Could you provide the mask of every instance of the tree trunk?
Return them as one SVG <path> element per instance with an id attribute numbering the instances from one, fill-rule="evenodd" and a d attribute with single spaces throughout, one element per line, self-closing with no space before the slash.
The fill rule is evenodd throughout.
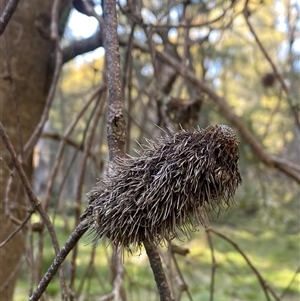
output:
<path id="1" fill-rule="evenodd" d="M 44 108 L 50 82 L 53 74 L 54 50 L 54 43 L 50 39 L 51 10 L 53 1 L 49 0 L 42 1 L 38 0 L 22 0 L 19 4 L 6 29 L 0 40 L 1 61 L 0 98 L 1 120 L 17 152 L 19 153 L 39 122 Z M 31 209 L 25 196 L 24 192 L 16 174 L 13 178 L 9 196 L 5 198 L 7 185 L 10 175 L 2 161 L 0 168 L 0 244 L 19 226 L 13 220 L 23 221 L 27 214 L 28 209 Z M 20 263 L 24 254 L 25 236 L 25 230 L 16 235 L 0 249 L 0 300 L 12 300 Z M 1 157 L 11 169 L 13 168 L 7 151 L 1 141 L 0 145 Z M 32 173 L 31 160 L 26 157 L 23 164 L 29 178 Z M 65 8 L 68 1 L 64 0 L 60 8 Z M 1 5 L 1 12 L 8 1 Z"/>

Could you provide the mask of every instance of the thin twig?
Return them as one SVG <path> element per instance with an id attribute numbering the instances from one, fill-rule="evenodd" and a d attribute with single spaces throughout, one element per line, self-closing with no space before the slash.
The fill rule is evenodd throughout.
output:
<path id="1" fill-rule="evenodd" d="M 23 154 L 23 142 L 22 127 L 20 115 L 19 104 L 20 98 L 19 100 L 17 91 L 16 82 L 16 75 L 12 70 L 11 61 L 12 63 L 12 57 L 10 44 L 7 37 L 3 37 L 3 45 L 5 49 L 4 52 L 4 57 L 2 57 L 2 61 L 6 62 L 5 67 L 6 65 L 5 71 L 6 75 L 5 76 L 9 79 L 9 83 L 11 88 L 11 94 L 12 98 L 15 108 L 16 124 L 18 135 L 19 140 L 19 144 L 18 148 L 20 159 L 22 162 Z"/>
<path id="2" fill-rule="evenodd" d="M 210 299 L 208 300 L 213 301 L 214 299 L 214 290 L 215 278 L 215 274 L 217 266 L 216 260 L 214 254 L 214 250 L 212 241 L 211 236 L 208 229 L 206 229 L 206 232 L 207 238 L 211 252 L 212 265 L 211 266 L 211 273 L 210 290 Z"/>
<path id="3" fill-rule="evenodd" d="M 24 155 L 28 154 L 37 142 L 41 134 L 45 124 L 48 119 L 50 110 L 60 76 L 62 67 L 62 63 L 63 55 L 60 44 L 60 38 L 58 30 L 58 19 L 60 4 L 60 0 L 54 0 L 52 7 L 51 14 L 51 37 L 54 42 L 56 46 L 55 51 L 55 65 L 52 82 L 46 99 L 46 103 L 40 121 L 34 131 L 30 138 L 24 147 Z M 62 300 L 68 300 L 68 290 L 67 290 L 65 273 L 63 267 L 59 271 L 61 291 Z M 42 247 L 44 242 L 40 241 L 40 247 L 39 251 L 40 259 L 42 256 L 43 249 Z M 43 231 L 40 232 L 39 239 L 43 241 Z M 55 252 L 57 255 L 59 248 Z M 44 209 L 47 210 L 47 208 Z"/>
<path id="4" fill-rule="evenodd" d="M 62 0 L 54 0 L 52 7 L 51 16 L 51 39 L 55 41 L 59 41 L 58 24 L 60 2 Z"/>
<path id="5" fill-rule="evenodd" d="M 169 29 L 173 28 L 175 29 L 186 28 L 190 29 L 192 28 L 203 27 L 211 25 L 217 22 L 223 18 L 229 9 L 233 7 L 234 2 L 232 2 L 232 4 L 227 8 L 217 17 L 209 21 L 186 24 L 185 23 L 173 24 L 159 24 L 159 22 L 156 23 L 158 24 L 148 23 L 146 24 L 141 21 L 143 20 L 139 18 L 135 15 L 127 11 L 120 5 L 118 5 L 122 13 L 126 15 L 129 19 L 135 22 L 139 25 L 147 29 L 148 28 L 150 27 L 156 29 Z M 164 20 L 163 16 L 166 16 L 164 15 L 160 18 Z"/>
<path id="6" fill-rule="evenodd" d="M 297 270 L 295 272 L 293 277 L 287 286 L 282 292 L 280 296 L 280 299 L 283 299 L 286 294 L 288 293 L 289 289 L 294 281 L 295 281 L 296 278 L 298 273 L 300 273 L 300 266 L 298 266 Z"/>
<path id="7" fill-rule="evenodd" d="M 126 89 L 125 88 L 127 85 L 128 97 L 128 109 L 126 110 L 128 114 L 127 121 L 127 130 L 126 128 L 127 133 L 130 133 L 131 125 L 132 118 L 128 116 L 131 111 L 132 103 L 132 71 L 133 67 L 132 64 L 132 60 L 133 58 L 132 53 L 134 34 L 136 23 L 133 22 L 131 29 L 130 35 L 128 41 L 129 42 L 127 48 L 125 56 L 125 61 L 123 70 L 122 87 L 123 93 L 123 97 L 124 99 Z M 126 148 L 126 152 L 129 153 L 130 147 L 130 135 L 127 135 Z"/>
<path id="8" fill-rule="evenodd" d="M 114 296 L 114 292 L 111 292 L 103 296 L 96 300 L 101 301 L 106 301 L 113 300 Z"/>
<path id="9" fill-rule="evenodd" d="M 2 242 L 0 244 L 0 248 L 1 248 L 13 238 L 24 226 L 28 221 L 32 215 L 34 211 L 32 209 L 32 212 L 31 210 L 27 216 L 17 228 Z"/>
<path id="10" fill-rule="evenodd" d="M 120 60 L 117 27 L 116 0 L 107 0 L 103 2 L 103 11 L 105 26 L 108 30 L 105 31 L 105 37 L 107 76 L 109 95 L 109 105 L 107 115 L 107 138 L 109 150 L 109 159 L 113 160 L 115 156 L 123 156 L 124 152 L 126 125 L 123 112 L 123 105 L 121 87 Z"/>
<path id="11" fill-rule="evenodd" d="M 35 268 L 34 249 L 34 243 L 33 230 L 31 225 L 27 228 L 29 228 L 28 238 L 28 242 L 29 246 L 27 248 L 28 257 L 27 262 L 28 260 L 28 265 L 30 273 L 29 278 L 29 296 L 32 294 L 34 285 L 34 281 L 36 272 Z"/>
<path id="12" fill-rule="evenodd" d="M 105 27 L 105 52 L 107 75 L 108 89 L 109 91 L 107 117 L 107 139 L 109 151 L 109 159 L 111 163 L 117 156 L 121 157 L 124 156 L 124 150 L 126 135 L 126 124 L 123 111 L 123 102 L 121 88 L 120 60 L 119 49 L 119 45 L 117 29 L 118 23 L 117 24 L 116 0 L 106 0 L 101 3 L 103 3 L 103 12 Z M 122 262 L 119 251 L 114 247 L 114 253 L 117 257 L 115 263 L 115 273 L 113 274 L 114 280 L 114 288 L 113 292 L 114 300 L 118 300 L 119 296 L 123 294 L 122 279 L 124 271 Z"/>
<path id="13" fill-rule="evenodd" d="M 41 203 L 36 196 L 33 191 L 30 184 L 28 179 L 25 173 L 14 149 L 11 143 L 1 122 L 0 123 L 0 135 L 2 138 L 5 145 L 11 156 L 11 158 L 18 173 L 22 182 L 33 209 L 38 211 L 43 221 L 47 228 L 49 233 L 52 240 L 53 246 L 56 252 L 60 251 L 59 250 L 59 246 L 55 231 L 47 213 L 41 205 Z"/>
<path id="14" fill-rule="evenodd" d="M 14 176 L 14 171 L 10 169 L 8 165 L 2 157 L 0 157 L 0 161 L 2 162 L 4 169 L 6 169 L 9 173 L 11 178 L 12 177 Z"/>
<path id="15" fill-rule="evenodd" d="M 94 118 L 94 121 L 91 127 L 90 133 L 87 140 L 84 151 L 81 165 L 78 177 L 77 186 L 76 196 L 75 217 L 75 226 L 79 225 L 80 220 L 82 200 L 81 201 L 82 196 L 82 192 L 84 181 L 84 177 L 86 172 L 86 168 L 88 156 L 89 151 L 90 152 L 96 131 L 97 126 L 101 115 L 103 110 L 104 100 L 103 95 L 98 102 L 97 105 Z M 78 248 L 76 244 L 73 250 L 71 263 L 70 280 L 70 288 L 73 289 L 76 273 L 76 261 Z"/>
<path id="16" fill-rule="evenodd" d="M 283 90 L 285 91 L 286 95 L 290 94 L 289 93 L 289 89 L 284 80 L 282 76 L 278 70 L 275 64 L 266 50 L 255 31 L 252 25 L 249 20 L 249 11 L 248 4 L 249 0 L 247 0 L 243 9 L 243 14 L 250 31 L 254 37 L 255 40 L 261 51 L 271 66 L 272 69 L 274 74 L 279 82 Z M 298 129 L 300 130 L 300 125 L 299 114 L 297 110 L 291 106 L 291 109 Z"/>
<path id="17" fill-rule="evenodd" d="M 116 274 L 114 278 L 113 284 L 114 288 L 113 291 L 114 301 L 119 301 L 121 296 L 122 296 L 122 283 L 124 271 L 124 269 L 122 261 L 122 253 L 117 251 L 118 252 L 114 252 L 113 257 L 114 255 L 114 262 L 116 269 Z"/>
<path id="18" fill-rule="evenodd" d="M 233 124 L 238 129 L 240 133 L 242 138 L 249 144 L 253 151 L 261 161 L 265 164 L 270 167 L 274 167 L 280 170 L 293 179 L 300 183 L 300 174 L 296 172 L 293 168 L 286 164 L 279 164 L 264 148 L 256 138 L 247 128 L 229 105 L 225 98 L 221 97 L 206 84 L 197 78 L 195 74 L 187 68 L 185 76 L 183 73 L 180 62 L 176 59 L 170 56 L 167 52 L 163 52 L 157 51 L 156 55 L 163 61 L 167 63 L 171 66 L 183 76 L 198 90 L 207 94 L 210 98 L 219 108 L 222 112 L 225 118 Z"/>
<path id="19" fill-rule="evenodd" d="M 62 140 L 66 140 L 66 144 L 67 144 L 80 151 L 84 151 L 84 146 L 73 139 L 68 137 L 69 138 L 66 138 L 60 134 L 56 132 L 47 132 L 43 131 L 40 138 L 47 139 L 53 139 L 53 140 L 61 142 Z M 90 150 L 88 154 L 94 160 L 95 160 L 95 156 Z"/>
<path id="20" fill-rule="evenodd" d="M 97 86 L 81 109 L 77 116 L 66 130 L 64 134 L 55 160 L 55 164 L 52 170 L 49 182 L 46 190 L 45 197 L 45 208 L 48 208 L 50 200 L 50 196 L 54 183 L 54 181 L 58 172 L 59 168 L 62 158 L 63 153 L 67 143 L 67 140 L 75 128 L 80 119 L 89 107 L 90 105 L 93 101 L 99 94 L 100 93 L 106 89 L 106 85 L 103 81 L 99 86 Z"/>
<path id="21" fill-rule="evenodd" d="M 6 27 L 15 11 L 20 0 L 10 0 L 7 4 L 1 16 L 0 21 L 0 35 L 2 35 Z"/>
<path id="22" fill-rule="evenodd" d="M 80 297 L 82 293 L 83 288 L 85 284 L 86 280 L 90 280 L 92 278 L 93 270 L 95 267 L 95 262 L 96 248 L 93 247 L 91 250 L 91 253 L 88 265 L 81 278 L 81 281 L 79 285 L 75 295 L 75 299 L 78 300 Z M 89 289 L 85 291 L 87 291 L 87 293 L 89 293 Z M 73 293 L 74 295 L 74 292 L 71 291 L 71 295 Z"/>
<path id="23" fill-rule="evenodd" d="M 37 142 L 42 132 L 46 122 L 48 119 L 50 110 L 55 93 L 56 89 L 60 76 L 61 72 L 63 55 L 59 44 L 57 40 L 56 45 L 57 43 L 56 50 L 56 54 L 55 69 L 50 89 L 48 94 L 47 97 L 44 109 L 40 120 L 39 123 L 35 129 L 34 132 L 26 143 L 23 150 L 25 156 L 29 153 Z"/>
<path id="24" fill-rule="evenodd" d="M 284 91 L 288 94 L 288 88 L 285 83 L 284 80 L 278 71 L 276 66 L 273 62 L 271 58 L 267 52 L 265 48 L 262 44 L 255 31 L 252 25 L 249 20 L 249 10 L 248 5 L 247 7 L 249 1 L 247 0 L 245 3 L 244 9 L 243 10 L 243 14 L 245 18 L 245 20 L 249 28 L 249 29 L 253 36 L 257 44 L 265 57 L 271 66 L 276 77 L 279 81 Z"/>
<path id="25" fill-rule="evenodd" d="M 181 292 L 185 291 L 187 293 L 189 301 L 193 301 L 193 299 L 187 283 L 186 282 L 183 275 L 181 271 L 175 255 L 175 254 L 172 249 L 174 248 L 171 248 L 171 255 L 176 268 L 177 273 L 181 281 L 180 289 L 180 293 Z"/>
<path id="26" fill-rule="evenodd" d="M 154 276 L 159 293 L 161 301 L 172 301 L 171 294 L 165 273 L 164 273 L 161 260 L 156 248 L 153 243 L 146 240 L 143 243 L 146 250 L 149 260 Z"/>
<path id="27" fill-rule="evenodd" d="M 38 301 L 41 296 L 46 289 L 52 279 L 56 273 L 60 266 L 62 264 L 69 253 L 73 248 L 78 241 L 87 230 L 87 221 L 82 221 L 74 230 L 62 248 L 57 254 L 54 260 L 48 270 L 43 277 L 40 282 L 38 286 L 31 296 L 30 295 L 29 301 Z"/>
<path id="28" fill-rule="evenodd" d="M 19 262 L 18 260 L 15 267 L 9 267 L 11 268 L 11 272 L 4 282 L 1 283 L 0 288 L 0 292 L 2 292 L 4 288 L 8 286 L 8 285 L 12 280 L 18 272 L 23 263 L 23 260 L 19 260 Z"/>
<path id="29" fill-rule="evenodd" d="M 269 291 L 276 301 L 280 301 L 280 299 L 274 291 L 262 276 L 260 273 L 254 266 L 250 260 L 247 256 L 241 249 L 238 244 L 225 235 L 212 228 L 208 228 L 207 231 L 211 232 L 222 238 L 231 244 L 241 255 L 245 260 L 251 269 L 257 277 L 262 288 L 265 294 L 267 300 L 270 301 L 270 297 L 269 297 L 268 293 Z"/>

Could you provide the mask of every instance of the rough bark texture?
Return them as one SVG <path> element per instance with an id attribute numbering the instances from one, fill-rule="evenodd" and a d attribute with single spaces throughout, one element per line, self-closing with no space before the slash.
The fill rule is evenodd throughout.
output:
<path id="1" fill-rule="evenodd" d="M 6 29 L 0 41 L 1 60 L 0 99 L 1 120 L 17 152 L 21 152 L 22 148 L 38 124 L 42 114 L 53 70 L 53 56 L 54 44 L 47 36 L 50 31 L 52 0 L 43 1 L 42 6 L 40 0 L 25 0 L 20 2 Z M 0 241 L 3 241 L 19 226 L 12 222 L 12 217 L 21 221 L 25 218 L 26 213 L 30 206 L 26 199 L 24 191 L 16 174 L 14 178 L 7 203 L 5 197 L 9 173 L 1 163 L 0 170 Z M 0 300 L 12 300 L 17 276 L 18 267 L 24 251 L 24 232 L 20 232 L 10 242 L 0 249 Z M 1 158 L 12 168 L 11 161 L 2 141 L 0 142 Z M 29 178 L 32 172 L 31 160 L 24 157 L 24 167 Z M 65 5 L 68 1 L 62 1 Z M 9 1 L 5 1 L 4 6 Z"/>
<path id="2" fill-rule="evenodd" d="M 109 155 L 111 161 L 117 156 L 122 157 L 124 154 L 124 150 L 126 130 L 126 125 L 123 113 L 123 108 L 121 86 L 120 64 L 119 47 L 117 28 L 116 5 L 115 1 L 104 1 L 104 16 L 106 29 L 105 34 L 106 61 L 107 67 L 107 77 L 109 93 L 109 107 L 107 115 L 107 137 L 109 149 Z"/>

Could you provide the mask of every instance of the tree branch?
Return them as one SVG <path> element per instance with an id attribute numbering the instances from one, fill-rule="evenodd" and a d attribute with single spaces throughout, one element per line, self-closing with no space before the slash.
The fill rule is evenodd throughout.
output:
<path id="1" fill-rule="evenodd" d="M 225 98 L 221 97 L 208 86 L 195 76 L 191 70 L 186 70 L 184 75 L 179 61 L 165 52 L 156 51 L 156 56 L 161 60 L 173 67 L 176 71 L 187 79 L 198 90 L 207 94 L 210 98 L 220 109 L 228 121 L 232 123 L 237 128 L 245 142 L 249 144 L 256 156 L 269 167 L 276 168 L 295 180 L 300 184 L 300 179 L 299 166 L 285 160 L 272 155 L 267 152 L 256 138 L 246 127 L 228 104 Z M 149 52 L 148 47 L 141 43 L 134 41 L 134 47 L 139 49 L 143 52 Z M 119 45 L 124 47 L 127 43 L 126 37 L 119 37 Z M 79 41 L 77 42 L 83 44 L 87 42 L 86 40 Z M 101 44 L 96 47 L 102 46 Z"/>
<path id="2" fill-rule="evenodd" d="M 263 277 L 262 277 L 260 273 L 254 266 L 250 260 L 246 255 L 241 249 L 238 244 L 225 235 L 211 228 L 207 228 L 207 232 L 211 232 L 222 238 L 231 244 L 241 255 L 245 260 L 251 269 L 257 277 L 262 288 L 268 301 L 270 301 L 269 297 L 268 292 L 270 292 L 276 301 L 280 301 L 280 299 L 273 290 Z"/>
<path id="3" fill-rule="evenodd" d="M 41 296 L 56 273 L 60 266 L 62 264 L 69 253 L 71 251 L 78 241 L 87 230 L 87 226 L 88 226 L 86 221 L 82 221 L 74 230 L 63 247 L 56 256 L 53 262 L 41 280 L 37 288 L 30 297 L 29 300 L 31 301 L 35 301 L 39 300 Z"/>
<path id="4" fill-rule="evenodd" d="M 215 257 L 213 244 L 211 236 L 209 230 L 209 228 L 204 230 L 206 230 L 207 239 L 209 244 L 209 247 L 211 251 L 211 261 L 212 259 L 211 268 L 211 274 L 210 291 L 210 299 L 208 300 L 213 301 L 214 299 L 215 279 L 216 270 L 217 266 L 217 263 Z"/>
<path id="5" fill-rule="evenodd" d="M 153 243 L 146 240 L 143 243 L 146 250 L 154 276 L 159 293 L 161 301 L 170 301 L 172 300 L 170 291 L 165 274 L 163 270 L 162 263 L 159 255 Z"/>
<path id="6" fill-rule="evenodd" d="M 248 25 L 249 29 L 253 36 L 257 44 L 264 56 L 271 66 L 272 69 L 275 76 L 279 82 L 283 90 L 285 91 L 286 95 L 290 94 L 289 93 L 289 89 L 284 80 L 282 76 L 278 70 L 275 64 L 272 60 L 270 56 L 263 45 L 249 20 L 249 15 L 250 17 L 248 5 L 249 0 L 247 0 L 243 9 L 243 14 L 247 25 Z M 292 106 L 290 106 L 295 119 L 295 123 L 296 123 L 298 129 L 300 130 L 300 123 L 298 111 Z"/>
<path id="7" fill-rule="evenodd" d="M 269 154 L 263 147 L 252 133 L 251 133 L 229 105 L 225 98 L 221 97 L 206 84 L 195 76 L 195 75 L 191 70 L 187 69 L 184 74 L 179 61 L 170 56 L 165 52 L 161 52 L 157 51 L 157 57 L 171 66 L 180 74 L 184 77 L 198 90 L 207 94 L 210 98 L 218 107 L 222 112 L 225 118 L 230 122 L 237 128 L 240 133 L 242 138 L 249 144 L 252 149 L 253 153 L 263 162 L 269 167 L 277 168 L 282 171 L 287 175 L 295 180 L 300 184 L 300 173 L 297 173 L 294 168 L 290 168 L 290 164 L 285 164 L 283 160 L 279 160 L 275 157 Z"/>
<path id="8" fill-rule="evenodd" d="M 117 29 L 117 23 L 116 0 L 104 0 L 103 5 L 104 27 L 108 30 L 105 30 L 105 51 L 107 76 L 109 96 L 108 100 L 107 123 L 107 138 L 109 153 L 109 158 L 110 162 L 113 162 L 114 158 L 124 156 L 124 150 L 126 135 L 126 124 L 123 112 L 123 102 L 121 90 L 120 58 L 119 51 L 119 45 Z M 117 301 L 122 293 L 122 281 L 124 270 L 122 264 L 121 254 L 114 246 L 113 255 L 115 257 L 114 262 L 115 262 L 113 274 L 113 283 L 114 287 L 113 292 L 114 300 Z M 102 21 L 97 18 L 98 22 Z"/>
<path id="9" fill-rule="evenodd" d="M 51 86 L 48 93 L 44 110 L 39 123 L 35 129 L 34 132 L 29 139 L 25 145 L 23 150 L 25 155 L 29 153 L 37 142 L 41 134 L 46 122 L 48 119 L 50 110 L 55 93 L 56 89 L 59 79 L 61 71 L 62 65 L 62 52 L 58 43 L 58 41 L 56 41 L 57 45 L 56 50 L 56 54 L 55 69 L 52 81 Z"/>
<path id="10" fill-rule="evenodd" d="M 31 211 L 30 211 L 26 217 L 17 228 L 17 229 L 14 230 L 4 241 L 0 243 L 0 248 L 4 247 L 14 236 L 18 234 L 18 233 L 25 225 L 29 220 L 34 212 L 33 210 Z"/>
<path id="11" fill-rule="evenodd" d="M 2 35 L 6 27 L 15 11 L 20 0 L 10 0 L 7 4 L 1 16 L 0 21 L 0 35 Z"/>
<path id="12" fill-rule="evenodd" d="M 9 152 L 14 165 L 19 175 L 24 187 L 28 197 L 34 210 L 37 210 L 47 228 L 49 233 L 52 240 L 52 243 L 56 253 L 60 252 L 59 251 L 59 246 L 55 231 L 47 213 L 42 206 L 41 203 L 36 196 L 33 191 L 26 175 L 19 160 L 15 151 L 9 139 L 1 122 L 0 123 L 0 134 L 6 147 Z"/>
<path id="13" fill-rule="evenodd" d="M 103 47 L 103 43 L 101 31 L 99 29 L 94 35 L 88 38 L 80 40 L 74 41 L 72 43 L 67 46 L 63 48 L 62 53 L 63 51 L 63 56 L 62 63 L 64 64 L 73 59 L 77 56 L 94 50 L 100 47 Z"/>
<path id="14" fill-rule="evenodd" d="M 104 16 L 105 26 L 108 30 L 105 31 L 105 44 L 106 54 L 107 76 L 109 95 L 109 106 L 107 114 L 107 137 L 109 149 L 109 154 L 110 160 L 113 160 L 115 156 L 123 156 L 124 154 L 125 137 L 126 125 L 123 113 L 123 108 L 121 88 L 120 62 L 119 47 L 117 28 L 116 0 L 106 0 L 104 3 L 104 7 L 103 12 Z"/>
<path id="15" fill-rule="evenodd" d="M 84 150 L 84 145 L 83 145 L 72 139 L 68 137 L 65 137 L 60 134 L 56 132 L 42 132 L 40 139 L 41 138 L 48 139 L 52 139 L 57 141 L 60 142 L 63 140 L 65 140 L 68 145 L 83 152 Z M 95 159 L 95 155 L 89 149 L 88 153 L 88 157 L 89 155 L 94 161 Z"/>

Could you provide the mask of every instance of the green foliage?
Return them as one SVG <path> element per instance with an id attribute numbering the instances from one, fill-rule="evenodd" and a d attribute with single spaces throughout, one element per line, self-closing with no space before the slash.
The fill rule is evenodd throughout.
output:
<path id="1" fill-rule="evenodd" d="M 297 266 L 299 234 L 289 234 L 287 230 L 283 225 L 279 224 L 268 230 L 259 213 L 256 217 L 245 215 L 235 207 L 236 215 L 233 221 L 236 225 L 229 226 L 232 219 L 226 215 L 215 225 L 216 229 L 235 241 L 245 253 L 264 278 L 279 295 L 286 288 L 293 277 Z M 257 300 L 264 300 L 264 294 L 256 277 L 240 254 L 227 242 L 211 233 L 217 266 L 215 277 L 215 300 L 230 301 L 234 299 L 246 301 Z M 79 243 L 79 251 L 77 259 L 77 271 L 75 285 L 76 290 L 81 289 L 84 300 L 96 300 L 100 296 L 110 292 L 112 288 L 111 273 L 108 262 L 112 251 L 105 240 L 99 244 L 96 250 L 93 267 L 89 268 L 92 249 L 89 236 L 85 236 Z M 180 242 L 173 243 L 189 248 L 190 252 L 186 257 L 176 255 L 180 269 L 192 295 L 194 300 L 209 300 L 211 273 L 211 252 L 206 238 L 205 231 L 201 230 L 193 234 L 193 240 L 184 243 Z M 132 255 L 124 253 L 124 265 L 125 271 L 124 284 L 130 300 L 143 300 L 147 295 L 147 300 L 157 300 L 157 295 L 152 273 L 149 267 L 149 263 L 144 250 Z M 18 283 L 15 300 L 20 301 L 27 300 L 28 275 L 24 270 Z M 50 300 L 57 300 L 60 295 L 59 279 L 56 275 L 46 291 Z M 46 271 L 53 259 L 53 248 L 48 236 L 45 242 L 45 256 L 43 262 L 43 271 Z M 60 244 L 64 243 L 68 236 L 64 229 L 64 222 L 59 216 L 56 220 L 56 228 Z M 296 301 L 298 294 L 298 286 L 300 279 L 298 275 L 289 289 L 285 300 Z M 70 255 L 65 263 L 67 282 L 69 281 Z M 166 248 L 162 248 L 163 258 L 167 258 Z M 178 284 L 173 280 L 174 290 L 178 289 Z M 189 300 L 183 291 L 183 300 Z M 223 224 L 227 220 L 227 225 Z"/>

